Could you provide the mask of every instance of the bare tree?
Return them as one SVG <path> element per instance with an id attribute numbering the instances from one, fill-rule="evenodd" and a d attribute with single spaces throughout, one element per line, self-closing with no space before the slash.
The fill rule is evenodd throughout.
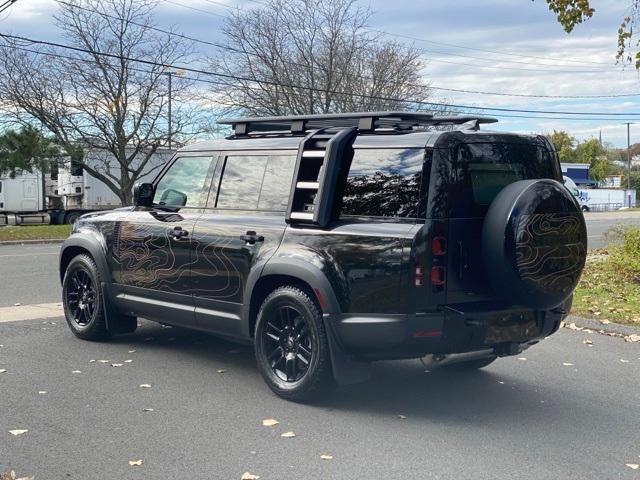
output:
<path id="1" fill-rule="evenodd" d="M 215 91 L 220 99 L 232 107 L 248 114 L 273 115 L 417 108 L 416 102 L 429 98 L 428 84 L 422 81 L 420 72 L 424 65 L 419 53 L 415 48 L 389 41 L 365 28 L 372 11 L 357 5 L 356 0 L 267 0 L 264 7 L 233 12 L 224 24 L 227 52 L 224 56 L 212 61 L 213 67 L 228 76 Z"/>
<path id="2" fill-rule="evenodd" d="M 155 0 L 69 0 L 61 2 L 56 21 L 64 36 L 67 44 L 85 50 L 81 52 L 52 47 L 33 54 L 33 47 L 24 42 L 6 40 L 0 48 L 0 95 L 4 112 L 11 112 L 14 120 L 22 124 L 39 124 L 53 134 L 58 144 L 69 153 L 77 152 L 79 147 L 101 154 L 86 157 L 84 167 L 88 173 L 103 181 L 126 205 L 132 201 L 132 186 L 139 177 L 160 166 L 150 163 L 158 149 L 168 144 L 170 138 L 168 120 L 169 80 L 171 75 L 173 105 L 171 135 L 177 141 L 198 133 L 199 121 L 191 96 L 193 91 L 191 82 L 166 66 L 178 62 L 183 63 L 192 53 L 192 45 L 170 34 L 159 34 L 152 29 Z M 143 65 L 133 60 L 141 58 L 150 62 Z"/>

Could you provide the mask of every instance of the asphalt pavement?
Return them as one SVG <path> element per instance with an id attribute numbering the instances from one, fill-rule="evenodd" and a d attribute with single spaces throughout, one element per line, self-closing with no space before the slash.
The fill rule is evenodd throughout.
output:
<path id="1" fill-rule="evenodd" d="M 629 343 L 617 337 L 564 329 L 521 355 L 500 360 L 480 372 L 461 374 L 426 371 L 419 361 L 382 362 L 375 364 L 373 378 L 363 384 L 340 388 L 307 405 L 286 402 L 274 396 L 259 377 L 250 347 L 239 346 L 205 335 L 143 321 L 137 332 L 105 343 L 79 341 L 69 331 L 62 317 L 10 322 L 0 317 L 0 472 L 9 470 L 38 479 L 240 479 L 245 471 L 265 479 L 436 479 L 586 479 L 639 479 L 640 471 L 627 466 L 640 464 L 640 343 Z M 0 246 L 0 307 L 37 304 L 33 311 L 55 307 L 61 296 L 56 262 L 59 245 Z M 640 215 L 587 214 L 590 247 L 603 241 L 602 233 L 616 222 L 640 223 Z M 266 418 L 280 421 L 273 428 L 261 425 Z M 28 430 L 16 437 L 9 430 Z M 294 438 L 281 437 L 284 432 L 294 432 Z M 142 459 L 142 466 L 128 465 Z"/>
<path id="2" fill-rule="evenodd" d="M 502 359 L 482 371 L 469 374 L 427 373 L 419 361 L 381 362 L 375 365 L 373 379 L 363 384 L 340 388 L 308 405 L 286 402 L 274 396 L 259 377 L 250 347 L 237 346 L 209 336 L 144 322 L 138 332 L 102 344 L 75 339 L 62 319 L 0 323 L 0 390 L 0 471 L 9 469 L 40 479 L 240 479 L 245 471 L 266 479 L 538 479 L 638 479 L 640 472 L 627 466 L 640 463 L 640 344 L 592 333 L 565 329 L 518 356 Z M 264 419 L 277 419 L 277 426 L 263 426 Z M 15 437 L 9 430 L 29 430 Z M 282 438 L 284 432 L 294 432 L 294 438 Z M 130 466 L 128 462 L 142 460 L 142 466 Z"/>

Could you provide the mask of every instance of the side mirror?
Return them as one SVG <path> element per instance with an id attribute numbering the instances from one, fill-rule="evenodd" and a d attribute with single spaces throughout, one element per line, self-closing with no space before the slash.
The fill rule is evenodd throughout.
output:
<path id="1" fill-rule="evenodd" d="M 136 183 L 134 187 L 134 206 L 151 207 L 153 203 L 154 193 L 155 193 L 153 184 L 149 183 Z"/>

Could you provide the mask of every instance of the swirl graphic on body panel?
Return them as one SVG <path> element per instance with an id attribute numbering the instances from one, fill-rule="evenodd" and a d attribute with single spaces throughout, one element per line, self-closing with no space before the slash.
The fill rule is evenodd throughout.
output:
<path id="1" fill-rule="evenodd" d="M 122 282 L 137 287 L 188 294 L 190 289 L 187 281 L 190 269 L 190 262 L 177 262 L 176 252 L 169 236 L 170 230 L 164 227 L 159 227 L 154 225 L 123 223 L 120 228 L 120 233 L 118 245 L 118 257 L 121 268 Z"/>
<path id="2" fill-rule="evenodd" d="M 193 238 L 189 247 L 192 251 L 180 260 L 177 255 L 176 247 L 184 249 L 185 244 L 177 244 L 169 236 L 171 230 L 165 227 L 151 224 L 136 224 L 124 222 L 119 225 L 119 233 L 115 248 L 115 255 L 121 268 L 121 283 L 142 288 L 221 299 L 232 299 L 239 296 L 243 289 L 243 278 L 235 263 L 225 252 L 233 250 L 232 246 L 233 238 L 229 236 L 206 236 L 204 241 L 200 238 Z"/>
<path id="3" fill-rule="evenodd" d="M 193 295 L 218 299 L 232 299 L 239 296 L 243 289 L 243 275 L 238 269 L 235 262 L 224 253 L 228 251 L 234 251 L 232 244 L 236 240 L 230 236 L 222 236 L 216 237 L 206 236 L 207 242 L 194 238 L 192 243 L 193 261 L 192 277 L 195 285 L 206 284 L 206 288 L 194 287 Z"/>
<path id="4" fill-rule="evenodd" d="M 581 238 L 582 223 L 576 214 L 533 214 L 522 216 L 519 220 L 516 229 L 517 234 L 515 250 L 516 260 L 516 265 L 522 279 L 535 284 L 546 292 L 562 291 L 575 285 L 582 270 L 582 264 L 580 260 L 585 254 L 585 245 Z"/>

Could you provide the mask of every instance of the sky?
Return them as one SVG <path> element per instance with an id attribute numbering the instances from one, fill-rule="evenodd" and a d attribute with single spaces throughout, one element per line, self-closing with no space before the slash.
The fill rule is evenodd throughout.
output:
<path id="1" fill-rule="evenodd" d="M 494 129 L 527 133 L 548 133 L 554 130 L 566 130 L 579 139 L 597 138 L 601 130 L 603 141 L 619 147 L 627 145 L 625 122 L 638 118 L 637 125 L 631 125 L 631 143 L 640 142 L 640 75 L 633 66 L 616 65 L 617 30 L 623 17 L 628 13 L 631 0 L 592 0 L 595 16 L 568 35 L 556 21 L 544 0 L 372 0 L 359 2 L 373 10 L 368 28 L 383 32 L 387 38 L 412 45 L 422 52 L 425 65 L 422 75 L 433 86 L 433 101 L 476 107 L 552 111 L 591 112 L 598 121 L 580 121 L 566 115 L 558 115 L 553 118 L 514 118 L 507 115 L 552 116 L 548 114 L 514 113 L 485 110 L 473 112 L 500 118 Z M 223 40 L 221 25 L 230 8 L 260 8 L 259 0 L 159 0 L 155 22 L 160 27 L 173 27 L 187 35 L 214 42 Z M 41 40 L 60 40 L 59 33 L 52 20 L 57 6 L 53 0 L 18 0 L 9 10 L 0 15 L 0 32 L 27 36 Z M 616 98 L 529 98 L 450 91 L 441 89 L 466 90 L 521 95 L 565 96 L 635 94 L 639 96 Z M 209 47 L 198 45 L 199 53 L 213 54 Z M 609 117 L 596 113 L 621 113 L 627 116 Z"/>

